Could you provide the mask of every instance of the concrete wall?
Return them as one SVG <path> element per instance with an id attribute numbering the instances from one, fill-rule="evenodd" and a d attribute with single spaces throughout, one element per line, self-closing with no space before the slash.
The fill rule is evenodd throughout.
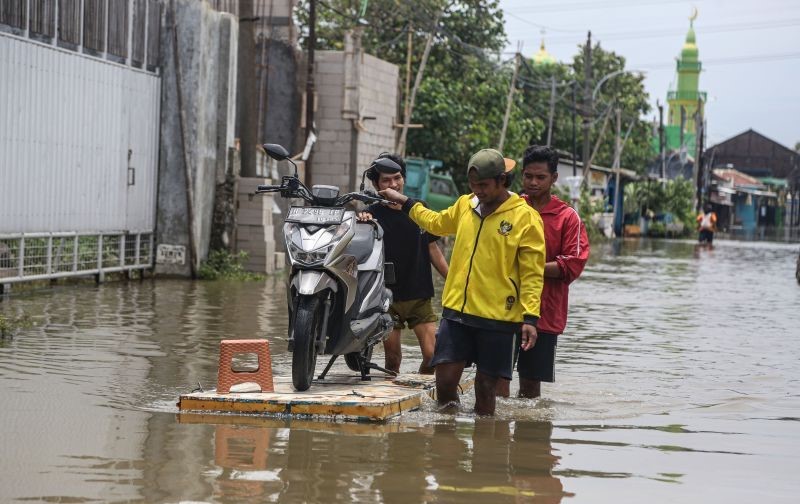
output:
<path id="1" fill-rule="evenodd" d="M 318 140 L 314 148 L 313 167 L 313 183 L 339 186 L 343 192 L 357 189 L 362 172 L 379 153 L 393 150 L 395 141 L 399 70 L 397 66 L 360 52 L 356 46 L 355 51 L 320 51 L 315 54 L 316 82 L 318 93 L 318 106 L 315 117 L 318 133 Z"/>
<path id="2" fill-rule="evenodd" d="M 357 190 L 362 171 L 383 151 L 393 152 L 397 130 L 393 125 L 402 121 L 396 119 L 398 108 L 398 89 L 399 70 L 397 66 L 364 53 L 362 60 L 360 79 L 360 114 L 362 118 L 376 118 L 362 120 L 365 130 L 358 133 L 358 142 L 357 165 L 351 187 Z"/>
<path id="3" fill-rule="evenodd" d="M 195 269 L 208 254 L 217 172 L 225 173 L 223 164 L 228 158 L 226 150 L 234 144 L 235 98 L 235 81 L 237 62 L 238 23 L 233 16 L 213 11 L 207 3 L 190 0 L 176 0 L 167 6 L 161 33 L 162 88 L 160 166 L 159 174 L 156 245 L 174 245 L 186 247 L 186 263 L 160 263 L 156 265 L 156 273 L 188 275 L 190 271 L 189 259 L 194 255 Z M 187 159 L 192 183 L 194 222 L 190 224 L 186 193 L 185 163 Z M 190 253 L 189 228 L 194 236 L 195 254 Z M 176 30 L 178 43 L 176 63 L 173 43 Z M 180 73 L 179 89 L 176 84 L 179 69 Z"/>
<path id="4" fill-rule="evenodd" d="M 251 200 L 248 195 L 254 193 L 258 185 L 273 183 L 270 179 L 251 177 L 244 177 L 239 180 L 238 189 L 239 193 L 238 204 L 236 243 L 237 250 L 247 252 L 248 260 L 244 266 L 246 270 L 261 273 L 272 273 L 275 269 L 275 248 L 274 231 L 272 221 L 273 202 L 275 197 L 273 194 L 267 194 L 255 196 Z"/>

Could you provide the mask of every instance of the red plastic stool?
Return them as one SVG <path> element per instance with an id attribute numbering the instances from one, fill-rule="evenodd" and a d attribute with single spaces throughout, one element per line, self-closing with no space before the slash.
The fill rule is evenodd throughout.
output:
<path id="1" fill-rule="evenodd" d="M 220 345 L 220 354 L 216 394 L 228 394 L 233 385 L 250 382 L 258 384 L 263 392 L 274 392 L 274 388 L 269 343 L 266 339 L 251 339 L 247 340 L 221 340 Z M 252 353 L 258 356 L 258 368 L 254 371 L 235 371 L 232 367 L 233 355 L 243 353 Z"/>

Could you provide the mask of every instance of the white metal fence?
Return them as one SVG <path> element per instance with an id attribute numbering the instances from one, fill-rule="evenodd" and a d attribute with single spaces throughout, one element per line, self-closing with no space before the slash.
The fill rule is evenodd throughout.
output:
<path id="1" fill-rule="evenodd" d="M 32 233 L 21 235 L 0 235 L 0 284 L 74 276 L 100 274 L 150 268 L 153 264 L 153 242 L 152 233 L 119 233 L 97 234 L 65 233 Z"/>
<path id="2" fill-rule="evenodd" d="M 152 266 L 152 234 L 155 224 L 161 80 L 157 70 L 160 3 L 154 0 L 0 0 L 0 284 L 31 280 L 147 268 Z"/>

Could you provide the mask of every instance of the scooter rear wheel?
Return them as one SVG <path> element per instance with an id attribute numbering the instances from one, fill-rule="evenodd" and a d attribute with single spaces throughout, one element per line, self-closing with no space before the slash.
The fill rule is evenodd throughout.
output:
<path id="1" fill-rule="evenodd" d="M 306 391 L 310 386 L 314 375 L 317 355 L 315 342 L 318 338 L 322 323 L 322 311 L 323 305 L 318 297 L 308 296 L 302 296 L 299 301 L 293 327 L 294 341 L 292 360 L 292 380 L 294 388 L 298 391 Z"/>
<path id="2" fill-rule="evenodd" d="M 360 371 L 359 362 L 359 352 L 352 352 L 344 355 L 345 361 L 347 366 L 350 370 L 358 372 Z"/>

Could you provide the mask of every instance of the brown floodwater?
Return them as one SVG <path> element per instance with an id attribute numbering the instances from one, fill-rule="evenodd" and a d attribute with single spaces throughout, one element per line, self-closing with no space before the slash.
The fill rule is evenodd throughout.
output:
<path id="1" fill-rule="evenodd" d="M 179 393 L 215 385 L 219 339 L 265 337 L 271 340 L 276 373 L 289 373 L 290 355 L 285 352 L 286 312 L 282 277 L 259 282 L 193 282 L 172 280 L 61 286 L 33 292 L 16 291 L 0 303 L 0 314 L 29 314 L 37 326 L 0 341 L 0 502 L 498 502 L 797 502 L 800 484 L 800 288 L 793 276 L 798 245 L 720 241 L 714 251 L 696 251 L 693 242 L 619 241 L 597 247 L 583 277 L 573 285 L 570 323 L 558 346 L 557 383 L 544 386 L 544 398 L 536 401 L 511 399 L 499 401 L 497 418 L 474 418 L 469 397 L 456 416 L 437 413 L 432 403 L 383 425 L 251 417 L 178 415 L 175 403 Z M 404 370 L 415 370 L 420 360 L 414 336 L 404 334 Z"/>

